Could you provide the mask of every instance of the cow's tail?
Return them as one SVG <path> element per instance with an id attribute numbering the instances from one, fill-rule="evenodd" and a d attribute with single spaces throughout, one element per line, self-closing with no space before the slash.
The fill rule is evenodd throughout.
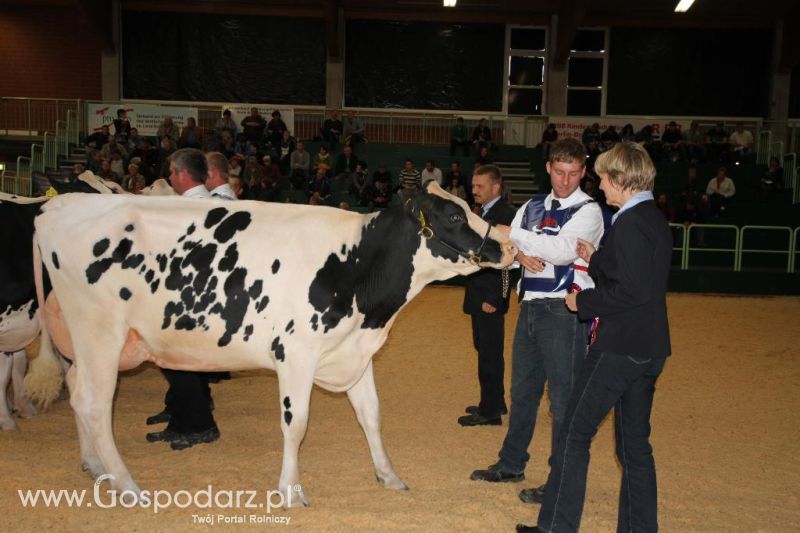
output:
<path id="1" fill-rule="evenodd" d="M 30 399 L 45 409 L 59 396 L 63 385 L 63 369 L 60 356 L 54 348 L 48 332 L 44 309 L 45 304 L 43 278 L 43 267 L 37 234 L 34 234 L 33 243 L 33 259 L 36 293 L 41 334 L 40 345 L 38 355 L 30 361 L 28 372 L 24 380 L 24 387 Z"/>

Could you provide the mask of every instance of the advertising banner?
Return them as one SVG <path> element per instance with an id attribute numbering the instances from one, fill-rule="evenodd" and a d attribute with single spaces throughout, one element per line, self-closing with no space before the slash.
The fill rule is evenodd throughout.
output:
<path id="1" fill-rule="evenodd" d="M 117 109 L 125 109 L 132 128 L 138 128 L 139 135 L 148 136 L 156 136 L 159 126 L 167 115 L 171 117 L 180 130 L 186 124 L 186 120 L 191 117 L 197 121 L 198 115 L 198 108 L 163 106 L 149 104 L 127 103 L 88 103 L 87 108 L 87 129 L 89 133 L 100 130 L 103 125 L 109 125 L 110 133 L 115 134 L 113 120 L 117 118 Z"/>
<path id="2" fill-rule="evenodd" d="M 268 107 L 261 104 L 232 104 L 224 105 L 220 110 L 220 118 L 225 109 L 231 110 L 231 118 L 238 125 L 240 134 L 242 131 L 241 122 L 245 117 L 249 115 L 253 107 L 257 108 L 258 112 L 268 124 L 272 117 L 272 113 L 276 110 L 280 112 L 282 119 L 291 135 L 295 135 L 294 126 L 294 109 L 286 107 Z"/>
<path id="3" fill-rule="evenodd" d="M 600 133 L 604 131 L 611 125 L 616 126 L 616 131 L 620 132 L 625 125 L 631 124 L 634 132 L 638 132 L 646 125 L 652 126 L 654 138 L 660 137 L 669 122 L 673 119 L 681 131 L 690 127 L 691 119 L 650 118 L 617 116 L 596 117 L 550 116 L 549 123 L 554 124 L 560 138 L 572 137 L 581 139 L 584 130 L 595 123 L 599 124 Z"/>

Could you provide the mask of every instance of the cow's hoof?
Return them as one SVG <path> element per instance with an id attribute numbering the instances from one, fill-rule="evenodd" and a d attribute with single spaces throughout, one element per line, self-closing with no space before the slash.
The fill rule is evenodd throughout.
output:
<path id="1" fill-rule="evenodd" d="M 0 430 L 7 431 L 16 431 L 19 429 L 15 421 L 11 419 L 6 419 L 8 420 L 4 420 L 0 421 Z"/>
<path id="2" fill-rule="evenodd" d="M 100 465 L 92 464 L 86 461 L 81 462 L 81 470 L 91 476 L 92 479 L 96 480 L 105 473 Z"/>
<path id="3" fill-rule="evenodd" d="M 31 418 L 37 414 L 37 412 L 34 406 L 29 400 L 25 399 L 25 400 L 17 402 L 15 405 L 15 410 L 17 415 L 21 418 Z"/>
<path id="4" fill-rule="evenodd" d="M 378 482 L 382 484 L 386 489 L 397 490 L 409 490 L 408 486 L 395 474 L 382 478 L 376 474 L 376 478 Z"/>

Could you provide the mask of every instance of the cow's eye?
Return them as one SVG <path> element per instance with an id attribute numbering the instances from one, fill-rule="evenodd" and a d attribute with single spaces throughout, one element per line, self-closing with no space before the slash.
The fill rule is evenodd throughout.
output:
<path id="1" fill-rule="evenodd" d="M 451 214 L 449 218 L 450 222 L 453 223 L 463 222 L 464 220 L 463 216 L 460 214 Z"/>

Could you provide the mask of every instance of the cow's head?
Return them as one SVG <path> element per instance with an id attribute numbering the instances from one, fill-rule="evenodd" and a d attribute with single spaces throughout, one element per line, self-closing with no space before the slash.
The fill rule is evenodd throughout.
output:
<path id="1" fill-rule="evenodd" d="M 406 209 L 419 223 L 419 233 L 425 240 L 427 246 L 435 257 L 442 257 L 450 260 L 457 266 L 464 267 L 454 269 L 463 273 L 468 273 L 479 267 L 503 268 L 512 263 L 516 250 L 493 226 L 472 212 L 465 201 L 444 191 L 434 180 L 425 184 L 425 190 L 406 202 Z"/>

